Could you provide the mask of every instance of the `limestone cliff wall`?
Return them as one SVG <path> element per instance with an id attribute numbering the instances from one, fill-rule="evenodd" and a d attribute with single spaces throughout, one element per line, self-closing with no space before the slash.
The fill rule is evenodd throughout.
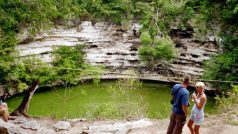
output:
<path id="1" fill-rule="evenodd" d="M 20 37 L 22 41 L 16 48 L 19 52 L 21 56 L 35 56 L 39 57 L 43 60 L 50 63 L 52 61 L 51 54 L 53 48 L 62 45 L 70 46 L 74 46 L 80 44 L 86 44 L 86 60 L 91 63 L 95 65 L 100 65 L 102 64 L 109 68 L 119 72 L 124 69 L 133 68 L 146 68 L 142 61 L 139 60 L 138 53 L 137 51 L 140 44 L 139 38 L 138 38 L 140 26 L 135 23 L 126 31 L 121 29 L 121 27 L 112 24 L 102 23 L 97 23 L 93 25 L 91 22 L 85 21 L 80 24 L 69 28 L 67 28 L 58 26 L 48 31 L 39 34 L 31 40 L 29 40 L 29 36 L 25 35 L 21 35 Z M 201 67 L 202 62 L 210 58 L 210 56 L 216 54 L 218 50 L 214 44 L 211 39 L 205 42 L 200 42 L 192 38 L 192 31 L 179 31 L 175 29 L 171 31 L 171 35 L 176 45 L 176 53 L 177 57 L 164 69 L 172 71 L 173 72 L 168 74 L 182 74 L 201 75 L 203 71 Z M 153 71 L 158 74 L 163 71 L 163 67 L 158 66 L 158 69 Z"/>
<path id="2" fill-rule="evenodd" d="M 203 74 L 202 62 L 208 59 L 213 55 L 214 55 L 219 51 L 211 38 L 206 41 L 200 42 L 192 37 L 192 31 L 180 31 L 176 29 L 171 29 L 171 36 L 176 45 L 176 58 L 167 64 L 160 64 L 153 70 L 148 69 L 143 62 L 139 58 L 137 50 L 140 45 L 139 34 L 140 25 L 135 23 L 127 30 L 122 30 L 122 27 L 113 24 L 103 23 L 104 22 L 92 24 L 90 21 L 85 21 L 71 26 L 71 27 L 56 26 L 50 30 L 39 33 L 34 37 L 32 38 L 26 33 L 18 35 L 21 43 L 17 45 L 16 50 L 19 51 L 20 56 L 25 57 L 35 56 L 40 58 L 44 61 L 49 63 L 52 62 L 51 52 L 54 48 L 61 45 L 72 46 L 85 44 L 86 46 L 85 50 L 86 54 L 85 59 L 93 65 L 103 65 L 107 68 L 109 72 L 113 72 L 119 74 L 128 69 L 131 68 L 138 70 L 143 77 L 148 78 L 154 78 L 161 81 L 172 80 L 176 81 L 176 79 L 185 74 L 188 74 L 194 77 L 197 77 Z"/>

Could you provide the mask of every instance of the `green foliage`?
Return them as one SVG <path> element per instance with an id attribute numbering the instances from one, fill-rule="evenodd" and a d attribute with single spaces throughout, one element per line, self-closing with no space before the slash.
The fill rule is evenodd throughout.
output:
<path id="1" fill-rule="evenodd" d="M 127 74 L 131 74 L 133 76 L 123 79 L 119 79 L 114 87 L 111 87 L 111 88 L 110 92 L 112 93 L 113 101 L 114 101 L 116 105 L 117 113 L 119 116 L 120 117 L 125 118 L 129 117 L 133 117 L 138 118 L 136 117 L 141 117 L 145 116 L 146 110 L 146 108 L 143 102 L 142 96 L 140 96 L 137 90 L 140 90 L 142 83 L 136 78 L 137 74 L 133 71 L 129 70 L 128 72 L 127 70 Z"/>
<path id="2" fill-rule="evenodd" d="M 159 59 L 170 60 L 175 57 L 174 53 L 175 47 L 174 49 L 174 45 L 171 39 L 167 37 L 162 37 L 164 38 L 158 39 L 155 41 L 156 47 L 155 45 L 156 54 L 156 58 Z"/>
<path id="3" fill-rule="evenodd" d="M 229 52 L 234 50 L 232 49 L 237 49 L 238 47 L 237 48 L 238 36 L 236 34 L 228 33 L 230 34 L 225 34 L 221 35 L 222 40 L 221 43 L 221 47 L 222 47 L 224 52 Z"/>
<path id="4" fill-rule="evenodd" d="M 93 114 L 93 118 L 100 119 L 118 119 L 120 116 L 119 110 L 117 109 L 117 105 L 116 107 L 113 103 L 107 103 L 103 104 L 99 106 L 94 110 L 92 111 L 94 111 Z"/>
<path id="5" fill-rule="evenodd" d="M 169 60 L 173 59 L 175 55 L 174 52 L 174 46 L 172 41 L 169 36 L 167 36 L 169 32 L 171 27 L 186 28 L 188 24 L 187 23 L 188 20 L 192 17 L 194 12 L 191 8 L 187 7 L 186 6 L 187 0 L 181 0 L 177 1 L 173 0 L 160 0 L 158 1 L 153 1 L 148 5 L 152 7 L 150 8 L 151 9 L 147 8 L 144 9 L 145 15 L 141 21 L 142 26 L 143 26 L 141 30 L 142 32 L 141 36 L 140 37 L 142 45 L 139 50 L 140 57 L 151 67 L 155 66 L 160 60 Z"/>
<path id="6" fill-rule="evenodd" d="M 13 32 L 17 33 L 21 32 L 21 29 L 27 27 L 30 31 L 34 33 L 44 28 L 46 28 L 52 25 L 54 20 L 57 19 L 67 19 L 71 17 L 79 11 L 78 7 L 76 7 L 75 2 L 70 0 L 62 0 L 58 1 L 52 0 L 33 0 L 25 2 L 26 1 L 10 0 L 1 0 L 0 3 L 1 10 L 0 11 L 1 15 L 0 18 L 1 29 L 5 32 L 3 33 L 9 33 Z"/>
<path id="7" fill-rule="evenodd" d="M 78 0 L 77 2 L 81 8 L 82 9 L 82 13 L 80 14 L 81 18 L 92 20 L 98 20 L 96 19 L 103 20 L 107 20 L 115 22 L 119 24 L 122 24 L 123 20 L 125 23 L 125 21 L 133 19 L 133 17 L 136 11 L 136 3 L 138 3 L 134 0 L 115 0 L 111 1 L 105 0 L 86 0 L 88 1 L 82 0 Z"/>
<path id="8" fill-rule="evenodd" d="M 139 50 L 140 57 L 150 65 L 155 65 L 161 60 L 172 60 L 174 51 L 169 38 L 167 36 L 171 27 L 176 27 L 182 29 L 193 28 L 198 38 L 203 39 L 209 34 L 215 34 L 221 41 L 219 43 L 224 51 L 222 53 L 222 58 L 229 61 L 220 62 L 219 58 L 215 58 L 215 61 L 210 61 L 210 66 L 205 67 L 208 70 L 216 70 L 212 72 L 208 72 L 204 74 L 210 76 L 206 78 L 220 79 L 217 74 L 221 74 L 224 69 L 222 65 L 227 62 L 229 65 L 225 70 L 230 70 L 223 80 L 237 80 L 233 72 L 237 72 L 236 70 L 237 66 L 234 62 L 230 62 L 230 59 L 236 59 L 234 52 L 237 48 L 238 12 L 238 0 L 226 0 L 222 1 L 216 0 L 141 0 L 138 1 L 134 0 L 60 0 L 32 0 L 28 1 L 20 0 L 0 0 L 0 77 L 0 83 L 5 83 L 8 78 L 10 73 L 15 69 L 20 70 L 16 65 L 16 58 L 18 55 L 15 51 L 15 47 L 19 42 L 16 36 L 24 30 L 30 31 L 33 35 L 39 31 L 49 28 L 57 21 L 60 20 L 66 21 L 72 18 L 80 17 L 81 20 L 107 20 L 115 22 L 121 25 L 123 30 L 127 30 L 134 19 L 139 20 L 142 26 L 140 39 L 142 44 Z M 94 68 L 91 66 L 85 65 L 77 66 L 75 61 L 70 60 L 79 60 L 76 62 L 80 62 L 80 59 L 70 59 L 66 58 L 63 60 L 58 62 L 62 67 L 75 68 L 79 67 L 84 68 Z M 74 74 L 69 71 L 71 75 L 66 79 L 69 79 L 79 74 L 83 75 L 83 71 Z M 64 74 L 63 70 L 58 74 Z M 25 87 L 22 83 L 20 87 Z M 218 60 L 219 62 L 214 62 Z M 226 55 L 231 57 L 224 56 Z"/>
<path id="9" fill-rule="evenodd" d="M 174 0 L 159 0 L 158 3 L 161 8 L 161 12 L 165 15 L 169 17 L 171 16 L 175 16 L 181 14 L 185 8 L 185 4 L 186 4 L 188 0 L 178 0 L 180 1 Z"/>
<path id="10" fill-rule="evenodd" d="M 152 43 L 152 39 L 148 31 L 141 33 L 140 38 L 142 44 L 146 45 L 150 45 Z"/>
<path id="11" fill-rule="evenodd" d="M 232 110 L 233 106 L 237 104 L 238 102 L 238 97 L 237 99 L 238 91 L 238 87 L 237 85 L 233 85 L 232 87 L 232 91 L 227 93 L 225 97 L 225 95 L 221 96 L 217 96 L 215 97 L 216 101 L 216 111 L 219 113 L 224 113 L 224 111 L 228 111 Z"/>
<path id="12" fill-rule="evenodd" d="M 99 79 L 98 77 L 102 70 L 101 68 L 95 67 L 85 63 L 84 59 L 84 53 L 82 50 L 82 46 L 71 47 L 63 46 L 57 49 L 53 52 L 54 60 L 52 66 L 50 66 L 46 63 L 42 62 L 40 59 L 34 58 L 22 59 L 18 59 L 14 62 L 2 62 L 0 65 L 1 68 L 2 82 L 6 83 L 7 90 L 16 89 L 20 92 L 28 87 L 33 81 L 38 80 L 40 81 L 41 85 L 50 85 L 61 82 L 67 87 L 73 84 L 73 85 L 77 84 L 83 75 L 93 75 L 92 79 L 95 79 L 95 82 L 98 83 Z"/>
<path id="13" fill-rule="evenodd" d="M 238 79 L 237 75 L 236 75 L 238 72 L 237 66 L 238 58 L 238 48 L 233 49 L 235 50 L 228 52 L 230 53 L 225 53 L 215 56 L 212 60 L 208 60 L 205 64 L 205 67 L 204 78 L 215 80 L 219 80 L 223 81 L 227 80 L 228 81 L 237 81 Z M 214 83 L 214 86 L 218 89 L 222 91 L 224 91 L 230 89 L 230 83 Z"/>
<path id="14" fill-rule="evenodd" d="M 191 7 L 195 12 L 195 18 L 191 21 L 191 25 L 194 29 L 196 33 L 200 33 L 197 35 L 203 38 L 212 33 L 214 35 L 219 36 L 217 41 L 223 50 L 220 54 L 206 62 L 204 76 L 205 79 L 209 79 L 225 81 L 237 81 L 238 77 L 236 77 L 237 69 L 237 42 L 238 40 L 237 35 L 238 25 L 238 21 L 237 17 L 238 17 L 237 9 L 238 1 L 236 0 L 227 0 L 223 1 L 213 0 L 199 0 L 201 1 L 192 0 L 186 4 Z M 215 87 L 221 91 L 225 91 L 230 89 L 231 85 L 230 83 L 212 83 Z"/>
<path id="15" fill-rule="evenodd" d="M 109 87 L 108 92 L 110 94 L 111 100 L 108 102 L 97 106 L 90 110 L 91 111 L 90 115 L 86 115 L 89 117 L 95 119 L 122 119 L 120 118 L 124 119 L 129 117 L 132 118 L 144 117 L 146 113 L 146 108 L 144 103 L 142 97 L 138 91 L 139 90 L 141 89 L 142 85 L 142 84 L 137 78 L 136 79 L 137 75 L 133 70 L 129 70 L 124 73 L 128 74 L 128 78 L 122 79 L 117 80 L 116 84 L 113 86 Z"/>
<path id="16" fill-rule="evenodd" d="M 53 61 L 53 66 L 57 67 L 56 68 L 57 76 L 56 80 L 63 82 L 63 83 L 66 87 L 72 85 L 74 85 L 78 83 L 81 77 L 89 75 L 93 75 L 96 80 L 93 82 L 99 82 L 98 79 L 99 81 L 98 75 L 102 72 L 102 68 L 92 66 L 89 64 L 85 63 L 84 59 L 85 53 L 83 50 L 83 45 L 78 45 L 74 47 L 64 46 L 62 46 L 54 50 L 53 55 L 55 57 Z"/>
<path id="17" fill-rule="evenodd" d="M 21 90 L 27 86 L 34 79 L 40 79 L 43 84 L 48 78 L 45 77 L 46 73 L 50 74 L 51 71 L 48 72 L 48 67 L 43 63 L 37 60 L 33 63 L 38 63 L 43 67 L 35 67 L 32 65 L 24 65 L 30 63 L 30 64 L 34 62 L 30 60 L 26 60 L 18 59 L 18 55 L 15 51 L 15 45 L 20 42 L 17 39 L 17 34 L 22 32 L 22 30 L 27 30 L 33 34 L 43 29 L 48 28 L 53 24 L 56 19 L 65 19 L 69 18 L 73 16 L 72 14 L 76 14 L 78 8 L 74 6 L 74 1 L 68 0 L 62 0 L 58 1 L 52 0 L 32 0 L 28 1 L 14 0 L 0 0 L 0 62 L 0 82 L 8 85 L 8 89 L 15 88 Z"/>
<path id="18" fill-rule="evenodd" d="M 233 34 L 236 30 L 237 31 L 238 22 L 237 17 L 238 17 L 237 8 L 238 3 L 237 0 L 228 0 L 224 1 L 210 0 L 209 1 L 205 0 L 195 1 L 197 0 L 192 0 L 187 3 L 187 6 L 189 6 L 196 12 L 195 17 L 196 23 L 192 24 L 192 27 L 197 28 L 197 32 L 203 31 L 204 37 L 208 33 L 223 34 L 228 32 L 232 31 L 234 31 L 229 34 Z"/>
<path id="19" fill-rule="evenodd" d="M 153 62 L 155 60 L 153 60 L 156 56 L 156 50 L 155 49 L 150 47 L 151 46 L 144 46 L 139 49 L 140 57 L 141 58 L 146 61 L 149 62 L 149 61 Z"/>
<path id="20" fill-rule="evenodd" d="M 54 56 L 54 58 L 53 65 L 58 67 L 62 66 L 68 68 L 77 68 L 82 67 L 85 62 L 84 61 L 84 54 L 86 54 L 82 51 L 83 47 L 84 46 L 78 45 L 75 47 L 62 46 L 58 48 L 53 52 Z"/>
<path id="21" fill-rule="evenodd" d="M 174 58 L 175 56 L 174 52 L 175 50 L 174 45 L 172 41 L 169 37 L 155 38 L 157 39 L 152 40 L 151 37 L 148 32 L 143 32 L 140 37 L 142 45 L 139 49 L 140 58 L 145 61 L 146 61 L 147 65 L 148 65 L 153 68 L 159 61 L 164 60 L 170 60 Z"/>
<path id="22" fill-rule="evenodd" d="M 19 60 L 18 62 L 12 63 L 9 64 L 9 69 L 5 70 L 7 72 L 3 72 L 3 74 L 5 74 L 3 81 L 5 82 L 8 90 L 15 89 L 16 89 L 20 92 L 27 88 L 32 82 L 36 80 L 40 80 L 41 84 L 49 84 L 51 83 L 55 72 L 45 63 L 42 62 L 38 59 L 36 59 L 32 58 L 34 59 L 29 59 Z M 5 67 L 4 67 L 5 69 L 7 68 Z"/>

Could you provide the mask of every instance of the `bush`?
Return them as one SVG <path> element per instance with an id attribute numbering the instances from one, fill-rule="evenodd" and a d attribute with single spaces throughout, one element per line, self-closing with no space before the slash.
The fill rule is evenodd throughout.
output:
<path id="1" fill-rule="evenodd" d="M 134 71 L 131 72 L 129 71 L 130 74 L 132 74 L 132 76 L 128 78 L 123 79 L 119 79 L 114 87 L 111 87 L 110 92 L 112 96 L 112 98 L 115 103 L 116 104 L 115 109 L 117 109 L 116 115 L 118 116 L 118 114 L 120 118 L 126 118 L 130 117 L 135 118 L 144 117 L 146 113 L 146 109 L 143 99 L 137 90 L 141 90 L 140 89 L 142 85 L 136 77 L 137 76 Z"/>
<path id="2" fill-rule="evenodd" d="M 170 60 L 174 58 L 175 57 L 174 50 L 175 52 L 175 48 L 174 45 L 172 41 L 169 37 L 155 38 L 153 41 L 147 31 L 146 33 L 142 33 L 141 37 L 142 45 L 139 49 L 139 54 L 140 58 L 146 62 L 148 66 L 152 67 L 152 68 L 156 66 L 156 64 L 162 60 Z"/>
<path id="3" fill-rule="evenodd" d="M 159 59 L 170 60 L 174 58 L 175 57 L 174 53 L 174 49 L 175 51 L 174 45 L 171 39 L 167 37 L 168 38 L 164 37 L 160 39 L 158 39 L 155 41 L 156 47 L 155 46 L 156 54 L 156 58 Z"/>
<path id="4" fill-rule="evenodd" d="M 203 77 L 206 79 L 216 80 L 225 81 L 236 81 L 238 80 L 238 76 L 236 75 L 238 72 L 237 66 L 238 58 L 238 48 L 234 48 L 232 51 L 221 54 L 214 57 L 206 62 L 204 67 L 205 69 Z M 222 82 L 218 83 L 213 83 L 213 86 L 219 90 L 222 91 L 229 91 L 227 90 L 231 89 L 231 83 L 225 83 Z"/>
<path id="5" fill-rule="evenodd" d="M 215 97 L 216 103 L 216 111 L 219 113 L 225 113 L 223 112 L 228 111 L 232 110 L 233 106 L 234 105 L 238 104 L 238 96 L 237 98 L 238 92 L 238 88 L 237 84 L 235 87 L 233 84 L 232 89 L 232 91 L 227 93 L 225 93 L 221 96 L 217 96 Z"/>

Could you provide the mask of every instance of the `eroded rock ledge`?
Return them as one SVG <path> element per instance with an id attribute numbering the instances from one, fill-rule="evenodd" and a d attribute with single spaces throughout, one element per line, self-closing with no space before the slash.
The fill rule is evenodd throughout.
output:
<path id="1" fill-rule="evenodd" d="M 92 24 L 90 21 L 85 21 L 66 29 L 64 26 L 56 26 L 50 30 L 38 34 L 33 38 L 26 33 L 19 35 L 21 42 L 16 47 L 22 57 L 36 56 L 49 63 L 52 62 L 51 52 L 54 48 L 61 45 L 72 46 L 85 44 L 86 46 L 85 50 L 86 54 L 85 59 L 93 65 L 103 65 L 107 68 L 109 73 L 111 72 L 119 74 L 128 69 L 135 69 L 142 75 L 160 78 L 163 82 L 164 80 L 171 81 L 177 81 L 177 78 L 181 78 L 184 74 L 188 74 L 195 78 L 200 76 L 204 72 L 201 66 L 205 60 L 209 59 L 210 57 L 218 52 L 214 39 L 210 38 L 207 41 L 201 42 L 193 38 L 193 31 L 183 31 L 175 29 L 172 29 L 170 35 L 175 43 L 176 45 L 176 58 L 167 64 L 159 64 L 156 68 L 152 70 L 145 66 L 145 64 L 139 59 L 137 51 L 140 45 L 139 34 L 140 25 L 134 23 L 127 31 L 123 30 L 118 25 L 103 23 L 104 22 Z"/>
<path id="2" fill-rule="evenodd" d="M 96 134 L 94 133 L 101 134 L 126 134 L 131 131 L 134 130 L 147 127 L 153 125 L 153 122 L 147 119 L 142 119 L 130 121 L 94 121 L 96 122 L 90 121 L 86 121 L 82 119 L 75 119 L 62 121 L 58 121 L 51 119 L 37 119 L 31 118 L 17 117 L 16 120 L 11 120 L 7 122 L 4 122 L 4 121 L 0 119 L 0 133 L 2 134 L 3 132 L 11 134 Z"/>
<path id="3" fill-rule="evenodd" d="M 103 64 L 108 68 L 116 70 L 121 70 L 129 68 L 146 68 L 140 60 L 139 60 L 137 51 L 140 44 L 139 37 L 138 39 L 140 25 L 134 23 L 128 31 L 122 31 L 120 27 L 115 25 L 103 23 L 97 23 L 93 25 L 91 22 L 85 21 L 78 25 L 72 28 L 65 28 L 61 26 L 58 26 L 51 30 L 44 33 L 37 34 L 35 38 L 29 41 L 29 36 L 25 35 L 19 36 L 22 41 L 16 48 L 19 52 L 21 56 L 31 56 L 29 55 L 39 56 L 43 60 L 47 62 L 52 62 L 51 53 L 53 48 L 59 46 L 59 45 L 74 46 L 78 44 L 86 44 L 86 48 L 85 51 L 87 52 L 86 59 L 89 62 L 95 65 Z M 209 59 L 210 56 L 216 54 L 218 50 L 217 50 L 216 46 L 212 40 L 205 42 L 200 42 L 192 38 L 192 34 L 191 32 L 171 30 L 171 35 L 176 45 L 177 52 L 177 57 L 170 63 L 171 67 L 168 68 L 174 72 L 174 74 L 181 74 L 186 73 L 194 75 L 201 75 L 203 70 L 201 69 L 201 65 L 203 61 Z M 156 73 L 160 73 L 158 68 Z"/>

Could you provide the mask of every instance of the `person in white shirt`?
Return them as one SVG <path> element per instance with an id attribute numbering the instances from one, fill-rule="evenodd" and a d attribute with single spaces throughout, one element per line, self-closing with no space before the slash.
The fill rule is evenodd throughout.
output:
<path id="1" fill-rule="evenodd" d="M 194 94 L 191 96 L 194 101 L 194 106 L 193 106 L 189 121 L 187 126 L 189 127 L 191 134 L 199 134 L 199 129 L 203 122 L 204 118 L 204 107 L 206 103 L 207 99 L 206 94 L 204 92 L 205 88 L 205 84 L 202 82 L 197 82 L 196 85 L 196 93 L 198 94 Z M 194 124 L 194 128 L 193 126 Z"/>
<path id="2" fill-rule="evenodd" d="M 3 117 L 3 119 L 6 123 L 9 119 L 13 119 L 14 118 L 9 115 L 7 103 L 1 101 L 3 100 L 0 100 L 0 101 L 0 115 L 4 116 Z"/>

